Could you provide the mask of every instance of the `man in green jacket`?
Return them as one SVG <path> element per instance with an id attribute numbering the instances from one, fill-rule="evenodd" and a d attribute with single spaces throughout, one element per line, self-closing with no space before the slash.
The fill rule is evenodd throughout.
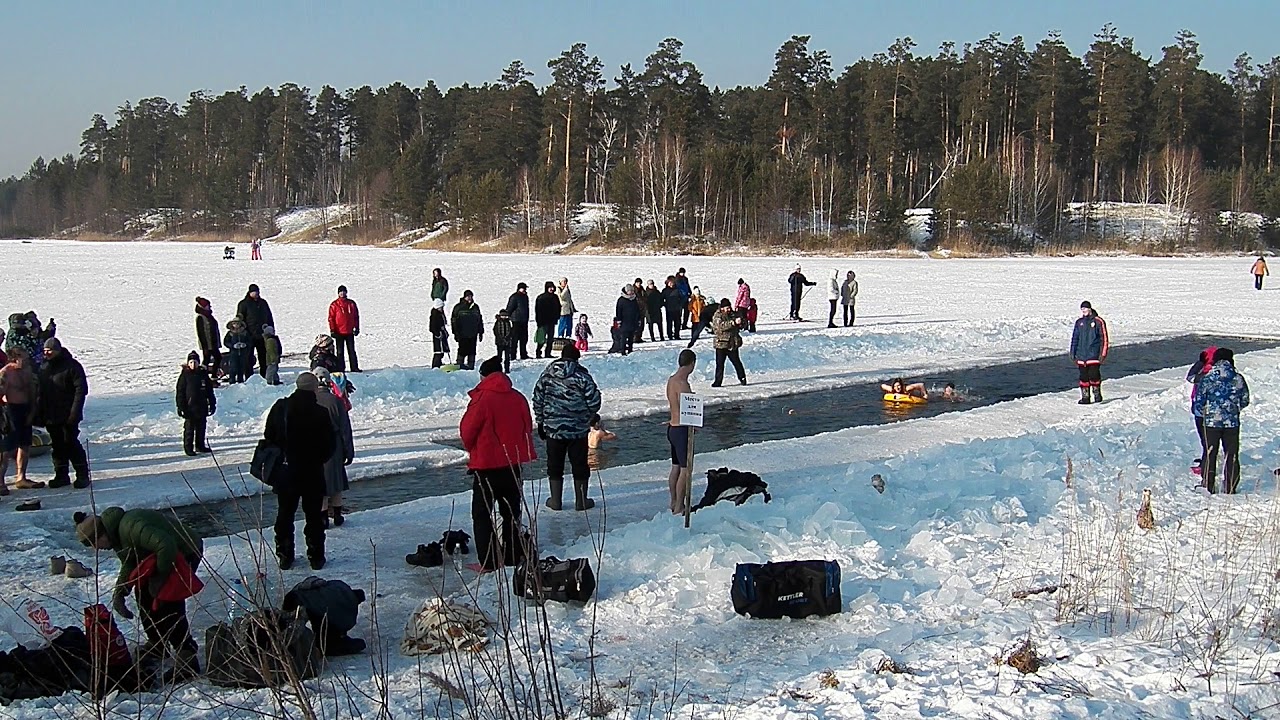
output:
<path id="1" fill-rule="evenodd" d="M 158 657 L 168 648 L 172 651 L 175 662 L 174 679 L 185 679 L 199 674 L 198 647 L 190 632 L 185 602 L 156 602 L 155 597 L 168 579 L 179 557 L 183 557 L 194 574 L 202 558 L 203 544 L 200 536 L 171 515 L 149 509 L 125 510 L 119 507 L 109 507 L 96 516 L 80 512 L 74 513 L 77 537 L 84 546 L 102 550 L 114 550 L 122 566 L 113 592 L 112 607 L 122 618 L 133 619 L 133 614 L 125 603 L 129 588 L 128 581 L 134 570 L 150 556 L 155 555 L 155 571 L 148 579 L 137 584 L 135 600 L 147 641 L 140 655 Z"/>

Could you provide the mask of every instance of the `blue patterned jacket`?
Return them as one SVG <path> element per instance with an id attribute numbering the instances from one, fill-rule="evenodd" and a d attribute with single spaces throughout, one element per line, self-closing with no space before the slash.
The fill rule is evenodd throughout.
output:
<path id="1" fill-rule="evenodd" d="M 1231 363 L 1224 360 L 1217 363 L 1204 375 L 1197 385 L 1194 407 L 1202 418 L 1206 427 L 1223 428 L 1235 428 L 1240 426 L 1240 411 L 1250 403 L 1249 389 L 1244 377 L 1237 372 Z"/>

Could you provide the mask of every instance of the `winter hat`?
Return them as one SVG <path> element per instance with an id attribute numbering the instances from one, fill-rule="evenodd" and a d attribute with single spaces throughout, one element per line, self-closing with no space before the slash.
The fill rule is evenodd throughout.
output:
<path id="1" fill-rule="evenodd" d="M 795 267 L 795 271 L 800 271 L 801 269 L 801 268 L 800 264 L 796 264 Z"/>
<path id="2" fill-rule="evenodd" d="M 334 382 L 330 373 L 325 367 L 318 367 L 311 370 L 311 374 L 315 375 L 317 379 L 321 384 L 330 385 Z"/>
<path id="3" fill-rule="evenodd" d="M 346 293 L 348 288 L 344 285 L 339 285 L 337 291 L 337 292 L 342 293 Z"/>
<path id="4" fill-rule="evenodd" d="M 73 521 L 75 525 L 77 539 L 83 544 L 90 544 L 103 533 L 102 521 L 100 516 L 93 515 L 89 515 L 81 511 L 78 511 L 73 514 Z"/>
<path id="5" fill-rule="evenodd" d="M 316 336 L 313 344 L 317 346 L 325 347 L 332 344 L 332 338 L 328 335 L 322 334 Z"/>
<path id="6" fill-rule="evenodd" d="M 188 354 L 187 358 L 187 362 L 194 361 L 198 363 L 200 362 L 200 358 L 197 352 L 193 351 Z"/>
<path id="7" fill-rule="evenodd" d="M 495 356 L 483 361 L 479 368 L 479 373 L 481 377 L 485 377 L 491 374 L 502 371 L 502 363 L 499 357 Z"/>
<path id="8" fill-rule="evenodd" d="M 263 332 L 264 336 L 275 336 L 276 333 L 274 327 L 268 324 L 263 326 Z"/>
<path id="9" fill-rule="evenodd" d="M 1090 302 L 1086 300 L 1081 302 L 1080 306 L 1082 309 L 1087 308 L 1092 309 L 1092 306 Z"/>
<path id="10" fill-rule="evenodd" d="M 623 295 L 627 297 L 633 297 L 635 293 L 634 286 L 630 285 L 625 285 L 622 289 Z"/>
<path id="11" fill-rule="evenodd" d="M 319 381 L 316 375 L 312 372 L 301 372 L 296 379 L 296 387 L 300 390 L 307 390 L 314 391 L 318 389 L 319 385 Z"/>
<path id="12" fill-rule="evenodd" d="M 517 286 L 517 290 L 527 290 L 528 287 L 526 283 L 522 282 L 520 282 Z"/>
<path id="13" fill-rule="evenodd" d="M 63 349 L 62 344 L 58 338 L 54 337 L 46 340 L 43 346 L 45 350 L 60 351 Z"/>
<path id="14" fill-rule="evenodd" d="M 567 343 L 562 349 L 561 356 L 561 360 L 571 360 L 575 361 L 581 359 L 581 353 L 577 348 Z"/>
<path id="15" fill-rule="evenodd" d="M 508 317 L 510 316 L 506 308 L 503 308 L 498 311 L 497 316 L 501 318 Z"/>
<path id="16" fill-rule="evenodd" d="M 551 281 L 546 281 L 544 286 L 544 290 L 548 292 L 554 291 L 555 287 L 555 283 Z"/>
<path id="17" fill-rule="evenodd" d="M 199 307 L 206 308 L 210 307 L 210 301 L 203 297 L 197 296 L 195 299 L 196 305 Z"/>
<path id="18" fill-rule="evenodd" d="M 1213 354 L 1213 363 L 1215 364 L 1224 360 L 1231 364 L 1234 368 L 1234 352 L 1231 348 L 1225 347 L 1218 347 Z"/>
<path id="19" fill-rule="evenodd" d="M 437 298 L 433 301 L 433 305 L 435 309 L 443 309 L 445 306 L 445 302 L 442 298 Z"/>
<path id="20" fill-rule="evenodd" d="M 463 298 L 470 297 L 474 297 L 474 294 L 472 290 L 468 289 L 466 289 L 463 293 Z"/>
<path id="21" fill-rule="evenodd" d="M 248 293 L 260 292 L 259 285 L 251 283 L 248 287 Z"/>

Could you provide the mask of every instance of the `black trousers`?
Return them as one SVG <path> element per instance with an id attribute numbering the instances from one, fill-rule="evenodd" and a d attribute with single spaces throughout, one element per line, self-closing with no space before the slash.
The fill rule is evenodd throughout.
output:
<path id="1" fill-rule="evenodd" d="M 513 344 L 505 346 L 499 346 L 497 349 L 497 356 L 502 360 L 503 366 L 503 372 L 509 374 L 510 372 L 510 364 L 511 360 L 515 359 L 516 351 L 516 346 Z"/>
<path id="2" fill-rule="evenodd" d="M 258 370 L 258 374 L 265 379 L 266 375 L 266 354 L 265 341 L 262 336 L 253 336 L 254 351 L 256 352 Z M 253 373 L 253 355 L 246 353 L 249 359 L 248 367 L 243 368 L 245 377 Z"/>
<path id="3" fill-rule="evenodd" d="M 682 309 L 681 318 L 681 329 L 688 329 L 691 315 L 691 311 L 687 304 L 690 298 L 685 298 L 686 306 Z"/>
<path id="4" fill-rule="evenodd" d="M 543 330 L 544 336 L 543 342 L 535 344 L 535 348 L 536 358 L 540 359 L 544 357 L 544 347 L 545 349 L 545 358 L 552 358 L 552 342 L 555 338 L 556 324 L 552 324 L 537 326 Z"/>
<path id="5" fill-rule="evenodd" d="M 512 327 L 512 336 L 514 348 L 518 348 L 519 359 L 524 360 L 530 359 L 527 352 L 528 336 L 528 330 L 529 326 L 528 322 L 513 322 Z"/>
<path id="6" fill-rule="evenodd" d="M 277 557 L 294 557 L 294 520 L 300 503 L 304 514 L 304 537 L 308 558 L 323 558 L 325 541 L 325 514 L 322 509 L 324 496 L 322 491 L 302 494 L 292 491 L 278 492 L 277 503 L 277 514 L 274 526 Z M 316 469 L 316 476 L 306 482 L 311 486 L 324 488 L 322 470 Z"/>
<path id="7" fill-rule="evenodd" d="M 680 310 L 666 309 L 666 317 L 667 339 L 676 340 L 680 340 Z"/>
<path id="8" fill-rule="evenodd" d="M 634 349 L 634 345 L 636 332 L 629 328 L 623 328 L 621 331 L 621 351 L 623 355 L 631 353 Z"/>
<path id="9" fill-rule="evenodd" d="M 1261 290 L 1263 286 L 1263 275 L 1255 275 L 1255 290 Z"/>
<path id="10" fill-rule="evenodd" d="M 588 461 L 588 447 L 587 438 L 585 437 L 563 440 L 549 437 L 546 441 L 547 461 L 547 471 L 550 480 L 562 482 L 564 477 L 566 456 L 570 465 L 575 486 L 586 487 L 590 479 L 590 469 Z"/>
<path id="11" fill-rule="evenodd" d="M 51 455 L 55 478 L 69 478 L 69 467 L 74 468 L 77 478 L 87 479 L 89 475 L 89 467 L 86 452 L 79 439 L 79 423 L 49 424 L 45 427 L 51 438 Z"/>
<path id="12" fill-rule="evenodd" d="M 745 369 L 740 359 L 738 348 L 726 349 L 717 348 L 715 351 L 716 355 L 716 363 L 714 383 L 718 385 L 722 383 L 726 359 L 732 362 L 740 382 L 746 382 L 746 374 Z"/>
<path id="13" fill-rule="evenodd" d="M 476 352 L 477 337 L 464 338 L 457 335 L 456 340 L 458 348 L 457 353 L 457 363 L 460 369 L 474 369 Z"/>
<path id="14" fill-rule="evenodd" d="M 829 300 L 830 307 L 829 316 L 829 325 L 834 325 L 834 318 L 836 314 L 837 310 L 838 300 L 831 299 L 833 300 Z"/>
<path id="15" fill-rule="evenodd" d="M 1201 465 L 1202 476 L 1205 487 L 1212 493 L 1219 492 L 1216 486 L 1217 464 L 1220 445 L 1223 453 L 1223 480 L 1222 491 L 1229 494 L 1235 493 L 1239 482 L 1239 449 L 1240 427 L 1222 428 L 1205 426 L 1206 453 Z"/>
<path id="16" fill-rule="evenodd" d="M 206 433 L 207 425 L 207 416 L 202 416 L 198 418 L 187 418 L 184 420 L 183 433 L 183 439 L 184 449 L 188 452 L 197 449 L 202 449 L 207 447 Z"/>
<path id="17" fill-rule="evenodd" d="M 849 327 L 854 325 L 856 317 L 856 304 L 852 303 L 844 305 L 843 314 L 844 327 Z"/>
<path id="18" fill-rule="evenodd" d="M 1099 387 L 1102 380 L 1100 372 L 1100 363 L 1096 362 L 1077 362 L 1079 373 L 1079 387 Z"/>
<path id="19" fill-rule="evenodd" d="M 432 368 L 438 368 L 443 366 L 443 359 L 450 351 L 448 340 L 448 336 L 443 333 L 433 335 L 433 349 Z"/>
<path id="20" fill-rule="evenodd" d="M 1207 448 L 1204 422 L 1202 417 L 1197 416 L 1193 416 L 1193 421 L 1195 425 L 1197 432 L 1201 448 L 1201 463 L 1203 466 L 1203 461 Z"/>
<path id="21" fill-rule="evenodd" d="M 702 333 L 706 326 L 706 325 L 700 322 L 695 322 L 695 323 L 692 329 L 692 334 L 687 347 L 692 348 Z"/>
<path id="22" fill-rule="evenodd" d="M 648 318 L 647 322 L 650 341 L 662 340 L 666 340 L 665 329 L 660 314 L 656 318 L 652 316 Z M 654 328 L 658 328 L 657 337 L 655 338 Z"/>
<path id="23" fill-rule="evenodd" d="M 347 335 L 335 333 L 332 336 L 334 340 L 334 345 L 340 369 L 345 372 L 348 368 L 344 351 L 346 356 L 350 358 L 350 369 L 353 371 L 359 371 L 359 365 L 355 348 L 354 335 Z"/>
<path id="24" fill-rule="evenodd" d="M 211 379 L 216 379 L 221 366 L 221 351 L 217 348 L 211 348 L 203 351 L 203 363 L 207 369 Z"/>
<path id="25" fill-rule="evenodd" d="M 175 650 L 192 641 L 186 610 L 185 602 L 161 602 L 152 610 L 154 597 L 147 582 L 138 583 L 135 593 L 136 604 L 140 620 L 148 641 L 157 645 L 164 644 Z M 201 559 L 197 556 L 184 556 L 193 573 L 197 570 Z"/>
<path id="26" fill-rule="evenodd" d="M 790 314 L 790 319 L 799 319 L 799 315 L 802 296 L 801 292 L 797 291 L 793 291 L 791 295 Z"/>
<path id="27" fill-rule="evenodd" d="M 473 475 L 472 515 L 473 532 L 480 564 L 486 569 L 517 565 L 523 557 L 523 549 L 520 544 L 520 525 L 522 501 L 520 466 L 476 471 Z M 500 531 L 496 524 L 500 520 Z"/>

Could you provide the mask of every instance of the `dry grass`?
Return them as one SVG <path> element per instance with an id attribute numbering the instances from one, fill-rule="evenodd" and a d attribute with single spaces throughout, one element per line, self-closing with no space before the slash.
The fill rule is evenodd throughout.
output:
<path id="1" fill-rule="evenodd" d="M 1015 668 L 1024 675 L 1037 673 L 1042 664 L 1035 647 L 1028 637 L 1002 660 L 1002 664 Z"/>

